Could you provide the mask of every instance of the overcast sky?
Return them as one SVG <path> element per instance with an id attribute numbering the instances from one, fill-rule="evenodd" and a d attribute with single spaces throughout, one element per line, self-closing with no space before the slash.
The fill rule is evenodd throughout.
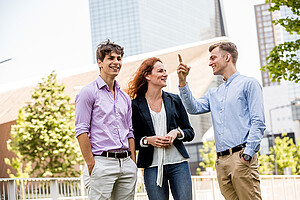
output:
<path id="1" fill-rule="evenodd" d="M 88 0 L 0 0 L 0 62 L 7 59 L 11 60 L 0 64 L 0 92 L 18 86 L 22 86 L 32 80 L 37 80 L 50 74 L 52 70 L 56 70 L 59 75 L 75 69 L 91 66 L 92 62 L 91 38 L 90 29 Z M 223 0 L 226 23 L 229 39 L 238 45 L 239 56 L 237 67 L 242 74 L 256 78 L 261 83 L 259 67 L 259 59 L 254 12 L 253 4 L 265 2 L 260 0 Z"/>

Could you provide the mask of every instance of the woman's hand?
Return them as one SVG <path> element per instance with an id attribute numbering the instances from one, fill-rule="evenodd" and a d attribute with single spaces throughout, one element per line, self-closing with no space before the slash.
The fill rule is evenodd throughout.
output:
<path id="1" fill-rule="evenodd" d="M 155 147 L 161 148 L 168 147 L 170 145 L 169 142 L 169 138 L 168 138 L 165 136 L 150 136 L 152 137 L 147 137 L 148 143 L 149 144 Z"/>
<path id="2" fill-rule="evenodd" d="M 172 130 L 164 137 L 168 139 L 169 145 L 170 147 L 172 145 L 174 141 L 177 137 L 178 133 L 178 130 L 176 129 L 174 129 Z"/>

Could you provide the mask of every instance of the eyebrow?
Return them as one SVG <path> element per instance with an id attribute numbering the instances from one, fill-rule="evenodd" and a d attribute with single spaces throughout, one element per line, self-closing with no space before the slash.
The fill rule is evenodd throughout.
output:
<path id="1" fill-rule="evenodd" d="M 121 55 L 115 56 L 110 55 L 107 57 L 112 58 L 116 58 L 114 57 L 118 58 L 122 58 L 122 56 Z"/>

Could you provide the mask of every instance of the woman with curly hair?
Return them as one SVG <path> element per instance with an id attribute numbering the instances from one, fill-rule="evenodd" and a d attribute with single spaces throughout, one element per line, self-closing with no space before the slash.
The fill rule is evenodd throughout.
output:
<path id="1" fill-rule="evenodd" d="M 191 141 L 194 137 L 194 132 L 191 126 L 185 109 L 179 96 L 175 94 L 169 93 L 162 90 L 167 84 L 167 75 L 165 67 L 160 59 L 155 57 L 144 60 L 129 83 L 128 95 L 133 99 L 132 104 L 132 119 L 135 138 L 136 149 L 139 150 L 137 165 L 140 168 L 144 168 L 144 179 L 147 193 L 150 200 L 169 200 L 169 183 L 174 200 L 192 200 L 192 187 L 191 176 L 188 162 L 189 156 L 183 143 L 185 141 Z"/>

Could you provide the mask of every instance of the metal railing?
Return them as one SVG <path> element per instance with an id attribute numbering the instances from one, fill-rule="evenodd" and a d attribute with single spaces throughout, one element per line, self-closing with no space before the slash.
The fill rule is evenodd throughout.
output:
<path id="1" fill-rule="evenodd" d="M 71 200 L 79 199 L 86 200 L 87 197 L 82 178 L 28 178 L 0 179 L 0 200 L 16 200 L 20 199 L 35 200 L 39 199 L 42 200 L 56 200 L 73 199 Z M 262 198 L 265 200 L 300 200 L 300 176 L 296 175 L 260 175 L 261 181 Z M 220 192 L 216 176 L 192 176 L 193 190 L 193 200 L 222 200 L 224 199 Z M 137 181 L 135 200 L 146 200 L 148 199 L 143 182 L 143 177 L 140 175 Z"/>
<path id="2" fill-rule="evenodd" d="M 80 178 L 21 178 L 15 178 L 11 179 L 0 179 L 0 199 L 3 200 L 33 199 L 51 199 L 55 200 L 62 199 L 87 199 L 86 192 L 84 188 L 82 179 Z"/>

